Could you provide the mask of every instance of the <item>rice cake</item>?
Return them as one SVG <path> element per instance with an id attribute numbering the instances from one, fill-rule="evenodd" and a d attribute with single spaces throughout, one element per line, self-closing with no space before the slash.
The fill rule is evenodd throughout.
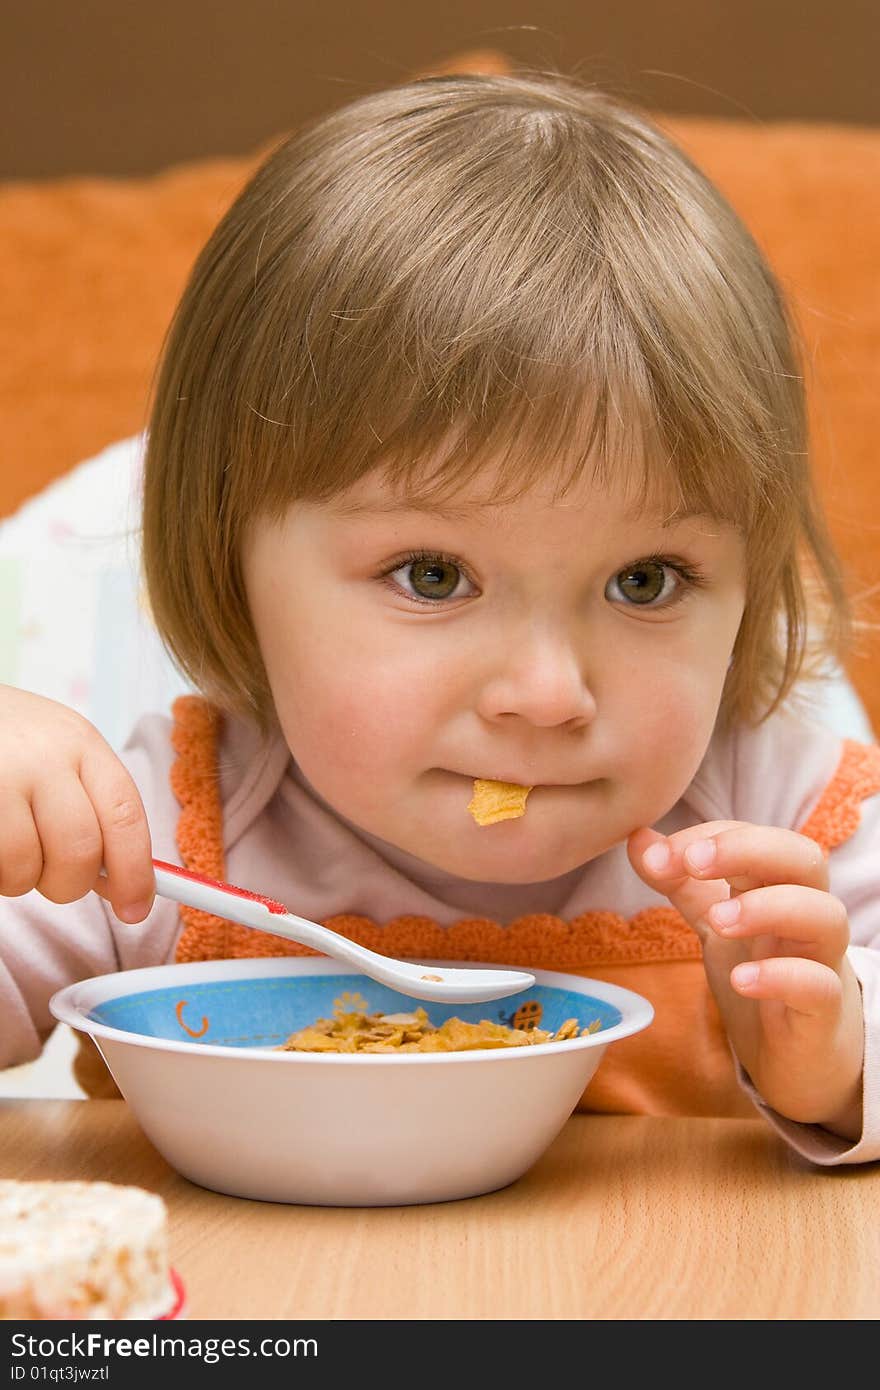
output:
<path id="1" fill-rule="evenodd" d="M 62 1319 L 151 1319 L 165 1316 L 176 1301 L 169 1263 L 166 1207 L 161 1198 L 142 1189 L 103 1182 L 0 1180 L 0 1316 L 3 1320 Z"/>

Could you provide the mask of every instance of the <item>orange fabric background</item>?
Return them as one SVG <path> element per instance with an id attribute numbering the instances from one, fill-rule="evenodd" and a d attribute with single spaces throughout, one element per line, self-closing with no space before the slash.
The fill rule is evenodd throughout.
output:
<path id="1" fill-rule="evenodd" d="M 6 515 L 44 484 L 113 441 L 144 427 L 151 377 L 167 324 L 194 257 L 256 163 L 252 160 L 219 159 L 174 168 L 151 178 L 124 179 L 80 178 L 0 186 L 0 515 Z M 764 249 L 794 305 L 806 341 L 816 466 L 835 535 L 856 595 L 874 587 L 880 519 L 880 469 L 874 463 L 880 408 L 880 130 L 856 127 L 663 117 L 662 123 L 716 182 L 745 220 Z M 876 727 L 880 730 L 880 629 L 865 633 L 848 669 Z M 437 71 L 504 70 L 503 56 L 472 53 L 438 66 Z M 877 601 L 861 615 L 877 621 Z"/>

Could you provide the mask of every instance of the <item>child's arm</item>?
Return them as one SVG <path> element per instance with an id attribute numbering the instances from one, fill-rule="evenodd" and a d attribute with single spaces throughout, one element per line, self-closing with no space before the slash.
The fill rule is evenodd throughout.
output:
<path id="1" fill-rule="evenodd" d="M 174 945 L 180 929 L 176 904 L 158 897 L 146 921 L 134 926 L 117 922 L 109 906 L 93 893 L 74 903 L 55 904 L 34 891 L 19 898 L 0 898 L 0 1070 L 37 1059 L 56 1022 L 47 1005 L 53 992 L 75 981 L 118 970 L 163 964 L 173 959 Z"/>
<path id="2" fill-rule="evenodd" d="M 817 843 L 789 829 L 723 821 L 705 823 L 664 837 L 645 827 L 629 838 L 630 862 L 646 883 L 666 895 L 702 939 L 705 970 L 735 1053 L 765 1103 L 790 1120 L 819 1126 L 855 1142 L 862 1134 L 863 1011 L 860 984 L 847 952 L 850 940 L 847 906 L 829 891 L 829 864 Z"/>

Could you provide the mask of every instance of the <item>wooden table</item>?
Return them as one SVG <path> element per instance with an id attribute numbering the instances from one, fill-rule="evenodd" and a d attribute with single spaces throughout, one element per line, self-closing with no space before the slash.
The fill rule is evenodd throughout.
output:
<path id="1" fill-rule="evenodd" d="M 819 1170 L 798 1159 L 762 1121 L 575 1116 L 533 1170 L 510 1188 L 487 1196 L 432 1206 L 364 1209 L 284 1206 L 226 1197 L 194 1186 L 171 1169 L 145 1138 L 124 1101 L 16 1100 L 0 1101 L 0 1176 L 24 1179 L 101 1179 L 141 1185 L 162 1195 L 169 1207 L 172 1260 L 184 1280 L 193 1319 L 872 1319 L 880 1317 L 880 1165 Z"/>

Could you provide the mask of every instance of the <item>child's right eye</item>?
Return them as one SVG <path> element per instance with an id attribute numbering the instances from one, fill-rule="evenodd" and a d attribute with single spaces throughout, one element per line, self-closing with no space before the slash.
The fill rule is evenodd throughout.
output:
<path id="1" fill-rule="evenodd" d="M 419 602 L 431 604 L 447 600 L 471 596 L 476 590 L 457 561 L 446 555 L 424 552 L 419 552 L 408 555 L 401 561 L 396 562 L 394 568 L 386 571 L 383 577 L 390 580 L 409 597 Z"/>

